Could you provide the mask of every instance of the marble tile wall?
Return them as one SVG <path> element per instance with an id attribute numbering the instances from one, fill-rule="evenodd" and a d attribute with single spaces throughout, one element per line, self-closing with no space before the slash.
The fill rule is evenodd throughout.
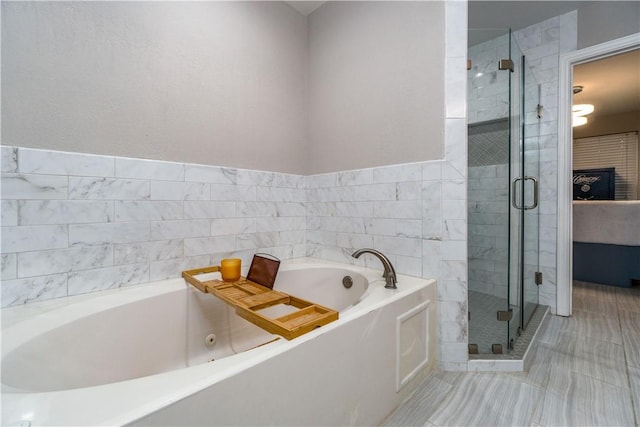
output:
<path id="1" fill-rule="evenodd" d="M 302 176 L 188 164 L 2 146 L 2 307 L 141 283 L 179 276 L 182 270 L 215 263 L 223 257 L 236 256 L 243 258 L 246 269 L 255 251 L 267 251 L 283 258 L 304 256 L 306 252 L 305 180 Z"/>
<path id="2" fill-rule="evenodd" d="M 475 291 L 490 295 L 506 298 L 508 281 L 509 219 L 509 202 L 508 195 L 510 182 L 508 164 L 469 167 L 469 211 L 468 215 L 469 227 L 469 290 Z"/>

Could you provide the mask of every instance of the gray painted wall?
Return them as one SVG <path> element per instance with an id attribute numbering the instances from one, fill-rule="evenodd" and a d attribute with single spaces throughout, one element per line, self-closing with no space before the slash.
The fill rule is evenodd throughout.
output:
<path id="1" fill-rule="evenodd" d="M 305 78 L 306 32 L 305 18 L 283 2 L 2 2 L 2 144 L 49 149 L 300 173 L 305 172 L 306 148 Z"/>
<path id="2" fill-rule="evenodd" d="M 623 1 L 607 2 L 597 1 L 578 8 L 578 49 L 582 49 L 588 47 L 640 32 L 640 2 L 636 1 Z"/>
<path id="3" fill-rule="evenodd" d="M 328 2 L 308 16 L 309 160 L 309 172 L 314 173 L 352 169 L 444 158 L 444 2 Z"/>
<path id="4" fill-rule="evenodd" d="M 291 173 L 305 174 L 443 158 L 444 27 L 444 2 L 363 2 L 326 4 L 309 17 L 309 44 L 306 19 L 284 2 L 2 2 L 2 144 L 25 147 L 206 164 Z M 307 50 L 309 54 L 309 85 L 311 108 L 307 108 Z M 308 113 L 314 120 L 310 131 L 307 125 Z"/>

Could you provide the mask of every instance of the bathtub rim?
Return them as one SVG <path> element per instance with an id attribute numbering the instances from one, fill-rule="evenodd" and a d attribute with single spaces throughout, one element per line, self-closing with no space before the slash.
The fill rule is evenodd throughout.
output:
<path id="1" fill-rule="evenodd" d="M 435 284 L 435 280 L 399 275 L 399 290 L 385 289 L 380 270 L 310 258 L 301 258 L 283 262 L 282 269 L 301 269 L 317 267 L 347 269 L 361 274 L 369 280 L 369 286 L 360 299 L 361 303 L 352 306 L 340 315 L 340 319 L 291 341 L 281 339 L 263 346 L 219 360 L 214 364 L 202 364 L 145 377 L 96 386 L 59 391 L 43 392 L 2 392 L 3 423 L 20 422 L 21 418 L 15 415 L 32 412 L 44 405 L 51 418 L 38 422 L 65 424 L 86 423 L 85 418 L 69 419 L 69 413 L 80 407 L 87 408 L 87 412 L 95 416 L 91 424 L 100 425 L 122 425 L 134 422 L 150 413 L 196 393 L 245 369 L 277 355 L 329 331 L 352 319 L 359 317 L 423 288 Z M 137 300 L 148 298 L 151 285 L 156 293 L 176 291 L 187 285 L 182 278 L 166 280 L 63 299 L 72 301 L 60 301 L 50 304 L 46 301 L 28 311 L 25 318 L 9 325 L 2 324 L 3 333 L 7 330 L 15 330 L 48 313 L 86 303 L 98 298 L 118 299 L 123 292 L 139 295 Z M 117 403 L 107 410 L 97 403 L 123 392 L 127 394 L 127 399 L 118 399 Z M 44 332 L 40 331 L 22 339 L 23 343 Z M 14 414 L 6 410 L 15 408 Z M 5 355 L 5 345 L 1 352 Z M 7 352 L 16 347 L 12 345 Z"/>

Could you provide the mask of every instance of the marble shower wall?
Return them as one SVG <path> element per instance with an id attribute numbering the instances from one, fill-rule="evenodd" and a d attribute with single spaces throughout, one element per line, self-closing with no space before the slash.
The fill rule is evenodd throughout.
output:
<path id="1" fill-rule="evenodd" d="M 242 258 L 246 269 L 255 251 L 267 251 L 283 258 L 300 257 L 306 254 L 305 181 L 304 176 L 188 164 L 40 150 L 2 146 L 2 307 L 176 277 L 185 269 L 214 264 L 224 257 L 235 256 Z"/>

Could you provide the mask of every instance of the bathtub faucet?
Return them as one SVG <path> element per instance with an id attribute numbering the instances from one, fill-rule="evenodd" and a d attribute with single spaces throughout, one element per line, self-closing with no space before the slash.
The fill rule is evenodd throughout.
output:
<path id="1" fill-rule="evenodd" d="M 390 261 L 385 255 L 378 251 L 374 249 L 367 248 L 363 248 L 355 251 L 352 255 L 354 258 L 358 258 L 364 253 L 369 253 L 377 257 L 382 263 L 384 268 L 383 277 L 385 278 L 386 282 L 385 288 L 392 289 L 397 289 L 396 285 L 397 281 L 395 269 Z"/>

